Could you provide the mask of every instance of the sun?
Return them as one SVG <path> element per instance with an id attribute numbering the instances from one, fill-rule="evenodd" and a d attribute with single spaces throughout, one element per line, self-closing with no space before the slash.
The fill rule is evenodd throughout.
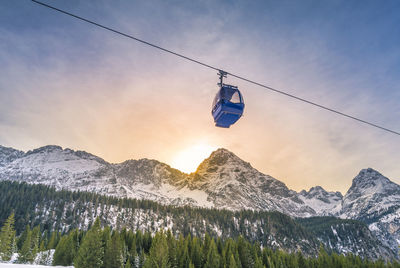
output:
<path id="1" fill-rule="evenodd" d="M 188 173 L 194 172 L 202 161 L 210 155 L 213 151 L 218 148 L 211 146 L 207 144 L 197 144 L 180 151 L 172 160 L 171 166 L 183 172 Z"/>

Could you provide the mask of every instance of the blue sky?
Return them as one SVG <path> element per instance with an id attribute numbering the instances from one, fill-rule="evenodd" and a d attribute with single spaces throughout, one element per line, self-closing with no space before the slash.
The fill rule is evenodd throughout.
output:
<path id="1" fill-rule="evenodd" d="M 149 157 L 171 164 L 175 154 L 200 144 L 213 148 L 226 147 L 260 170 L 285 182 L 289 187 L 298 190 L 319 184 L 327 189 L 345 191 L 360 168 L 373 167 L 400 184 L 400 137 L 366 126 L 232 78 L 227 80 L 241 89 L 246 102 L 245 116 L 228 131 L 214 128 L 209 108 L 216 91 L 217 76 L 215 72 L 152 49 L 45 8 L 28 1 L 1 1 L 0 9 L 0 144 L 26 150 L 48 144 L 86 150 L 113 162 L 134 158 Z M 46 1 L 53 5 L 232 72 L 399 131 L 400 127 L 400 1 L 94 1 Z"/>

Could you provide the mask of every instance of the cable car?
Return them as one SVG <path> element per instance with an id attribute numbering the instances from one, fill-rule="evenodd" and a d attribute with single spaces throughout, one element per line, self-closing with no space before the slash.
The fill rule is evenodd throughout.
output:
<path id="1" fill-rule="evenodd" d="M 243 98 L 238 88 L 238 87 L 226 84 L 223 83 L 223 77 L 226 77 L 227 73 L 223 71 L 219 71 L 220 80 L 219 84 L 220 88 L 214 99 L 212 107 L 212 115 L 214 118 L 214 122 L 217 127 L 228 128 L 238 120 L 242 116 L 244 108 L 244 103 Z"/>

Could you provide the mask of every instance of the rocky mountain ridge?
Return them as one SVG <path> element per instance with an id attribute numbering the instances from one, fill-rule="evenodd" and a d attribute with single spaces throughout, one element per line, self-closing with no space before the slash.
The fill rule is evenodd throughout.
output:
<path id="1" fill-rule="evenodd" d="M 117 164 L 111 164 L 98 157 L 83 151 L 76 151 L 51 145 L 42 147 L 25 153 L 11 148 L 0 147 L 0 180 L 8 180 L 49 185 L 61 189 L 86 191 L 115 196 L 151 200 L 174 205 L 186 205 L 235 210 L 244 209 L 278 211 L 294 217 L 333 216 L 348 219 L 356 219 L 365 222 L 371 231 L 382 240 L 384 244 L 396 251 L 400 240 L 400 187 L 373 169 L 364 169 L 354 178 L 352 186 L 344 196 L 338 192 L 328 192 L 318 185 L 307 191 L 298 192 L 289 189 L 283 182 L 260 172 L 228 150 L 218 149 L 202 162 L 195 173 L 185 174 L 159 161 L 147 159 L 130 160 Z"/>

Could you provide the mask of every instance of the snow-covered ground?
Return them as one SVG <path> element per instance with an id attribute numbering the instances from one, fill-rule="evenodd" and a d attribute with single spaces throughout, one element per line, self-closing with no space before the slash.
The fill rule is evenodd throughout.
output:
<path id="1" fill-rule="evenodd" d="M 73 268 L 73 266 L 48 266 L 36 265 L 20 264 L 16 264 L 0 263 L 0 268 L 53 268 L 57 267 L 68 268 Z"/>

